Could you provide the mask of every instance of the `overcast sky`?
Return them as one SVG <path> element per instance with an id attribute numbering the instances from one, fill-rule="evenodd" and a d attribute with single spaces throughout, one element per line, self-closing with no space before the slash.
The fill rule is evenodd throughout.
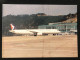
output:
<path id="1" fill-rule="evenodd" d="M 77 5 L 34 5 L 30 4 L 32 5 L 28 4 L 3 4 L 3 8 L 2 12 L 3 10 L 2 14 L 3 12 L 2 16 L 11 15 L 9 14 L 13 15 L 17 15 L 28 14 L 30 15 L 31 14 L 41 13 L 44 13 L 48 15 L 66 15 L 70 13 L 76 13 L 77 11 Z"/>

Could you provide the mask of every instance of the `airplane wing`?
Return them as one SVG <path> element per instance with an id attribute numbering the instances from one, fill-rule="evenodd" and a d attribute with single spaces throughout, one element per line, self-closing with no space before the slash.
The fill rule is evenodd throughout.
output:
<path id="1" fill-rule="evenodd" d="M 31 31 L 29 32 L 37 33 L 41 33 L 41 31 L 38 31 L 34 30 L 36 31 Z"/>
<path id="2" fill-rule="evenodd" d="M 35 33 L 33 34 L 35 35 L 42 35 L 42 32 L 37 30 L 33 30 L 29 32 Z"/>

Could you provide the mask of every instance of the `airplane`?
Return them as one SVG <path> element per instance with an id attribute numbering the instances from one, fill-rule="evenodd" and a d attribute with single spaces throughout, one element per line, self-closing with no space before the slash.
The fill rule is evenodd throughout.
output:
<path id="1" fill-rule="evenodd" d="M 15 34 L 24 34 L 37 36 L 38 35 L 51 34 L 56 35 L 54 34 L 62 33 L 57 29 L 15 29 L 15 26 L 12 24 L 10 24 L 11 28 L 12 29 L 8 31 Z"/>

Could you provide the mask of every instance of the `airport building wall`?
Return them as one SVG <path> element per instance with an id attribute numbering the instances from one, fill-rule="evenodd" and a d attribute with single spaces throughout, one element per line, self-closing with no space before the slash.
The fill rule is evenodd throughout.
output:
<path id="1" fill-rule="evenodd" d="M 61 31 L 62 32 L 69 32 L 71 29 L 76 30 L 77 30 L 77 23 L 53 23 L 55 24 L 43 25 L 38 26 L 38 29 L 57 29 Z"/>

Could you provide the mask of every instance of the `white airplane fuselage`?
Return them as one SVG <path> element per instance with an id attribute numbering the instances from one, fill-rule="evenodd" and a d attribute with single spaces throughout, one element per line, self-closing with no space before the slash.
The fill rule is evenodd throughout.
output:
<path id="1" fill-rule="evenodd" d="M 16 34 L 32 34 L 37 33 L 37 35 L 42 35 L 43 33 L 48 34 L 60 33 L 60 31 L 56 29 L 22 29 L 18 30 L 10 30 L 8 31 Z"/>

